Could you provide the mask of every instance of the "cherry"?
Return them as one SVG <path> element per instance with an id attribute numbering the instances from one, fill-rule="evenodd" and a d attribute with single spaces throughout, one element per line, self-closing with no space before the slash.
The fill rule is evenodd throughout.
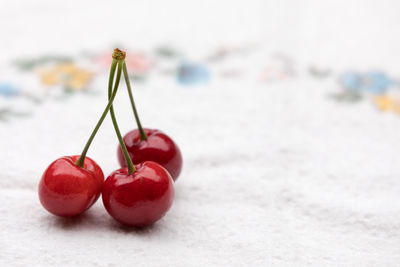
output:
<path id="1" fill-rule="evenodd" d="M 103 203 L 107 211 L 114 219 L 123 224 L 130 226 L 143 226 L 151 224 L 163 217 L 172 204 L 174 196 L 174 187 L 172 178 L 166 169 L 157 163 L 149 161 L 142 162 L 135 167 L 130 157 L 118 126 L 115 115 L 113 105 L 111 105 L 110 114 L 115 131 L 127 166 L 115 171 L 107 178 L 103 188 L 102 195 Z M 124 61 L 125 53 L 116 49 L 113 55 L 113 64 L 118 61 L 118 69 L 116 87 L 119 83 L 121 66 L 126 71 L 126 66 Z M 110 79 L 108 91 L 110 99 L 111 94 L 113 75 Z"/>
<path id="2" fill-rule="evenodd" d="M 100 195 L 104 179 L 103 172 L 97 163 L 88 157 L 85 158 L 83 168 L 76 165 L 75 163 L 80 156 L 66 156 L 53 161 L 45 171 L 39 184 L 39 198 L 41 203 L 46 210 L 55 215 L 67 217 L 78 215 L 86 210 L 96 202 Z"/>
<path id="3" fill-rule="evenodd" d="M 171 138 L 160 130 L 143 128 L 140 121 L 133 97 L 126 64 L 123 64 L 123 68 L 124 76 L 127 87 L 132 108 L 138 128 L 127 133 L 123 139 L 129 153 L 129 155 L 134 164 L 135 164 L 145 161 L 153 161 L 158 163 L 167 169 L 170 173 L 174 181 L 176 181 L 182 169 L 182 156 L 179 148 Z M 119 145 L 117 152 L 119 162 L 122 167 L 127 166 L 121 147 Z"/>
<path id="4" fill-rule="evenodd" d="M 104 177 L 102 170 L 94 161 L 86 156 L 88 150 L 95 136 L 106 116 L 108 112 L 112 108 L 112 104 L 117 92 L 118 86 L 122 71 L 122 66 L 118 66 L 117 80 L 114 89 L 109 97 L 109 101 L 84 148 L 80 156 L 68 156 L 60 158 L 51 163 L 42 176 L 40 181 L 38 190 L 40 202 L 46 210 L 55 215 L 67 217 L 78 215 L 86 210 L 95 203 L 101 193 Z M 111 65 L 110 76 L 111 87 L 117 65 L 116 61 Z"/>
<path id="5" fill-rule="evenodd" d="M 84 168 L 92 172 L 98 180 L 99 184 L 102 185 L 104 181 L 104 175 L 102 170 L 98 164 L 92 159 L 88 157 L 85 157 L 83 165 L 83 169 Z M 79 155 L 73 155 L 75 156 L 70 156 L 70 157 L 74 163 L 78 162 L 81 156 Z"/>
<path id="6" fill-rule="evenodd" d="M 144 131 L 147 137 L 146 140 L 141 140 L 140 137 L 139 130 L 136 129 L 129 132 L 123 138 L 130 156 L 134 164 L 137 164 L 144 161 L 153 161 L 158 163 L 168 170 L 175 182 L 178 177 L 182 168 L 182 158 L 180 150 L 178 147 L 170 137 L 159 130 L 143 128 Z M 121 146 L 118 146 L 118 159 L 121 166 L 126 166 Z"/>
<path id="7" fill-rule="evenodd" d="M 106 180 L 103 187 L 102 196 L 103 203 L 108 213 L 116 220 L 122 224 L 129 226 L 139 227 L 152 224 L 164 216 L 171 206 L 174 198 L 174 187 L 172 178 L 168 172 L 161 166 L 155 162 L 148 161 L 136 164 L 136 171 L 129 175 L 127 166 L 113 172 Z"/>

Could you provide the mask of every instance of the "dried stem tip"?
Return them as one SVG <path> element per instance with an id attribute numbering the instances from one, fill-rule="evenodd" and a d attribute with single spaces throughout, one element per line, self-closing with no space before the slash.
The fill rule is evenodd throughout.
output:
<path id="1" fill-rule="evenodd" d="M 114 48 L 114 51 L 112 55 L 113 58 L 117 60 L 124 60 L 126 56 L 126 53 L 125 52 L 120 50 L 121 49 L 116 48 L 115 50 Z"/>

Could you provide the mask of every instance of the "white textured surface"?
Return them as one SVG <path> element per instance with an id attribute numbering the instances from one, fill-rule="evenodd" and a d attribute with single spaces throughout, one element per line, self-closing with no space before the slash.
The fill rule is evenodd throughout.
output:
<path id="1" fill-rule="evenodd" d="M 400 262 L 400 168 L 399 146 L 400 119 L 394 115 L 378 113 L 367 101 L 351 106 L 327 100 L 327 95 L 335 86 L 334 81 L 313 80 L 302 72 L 296 79 L 260 85 L 251 77 L 228 81 L 213 80 L 211 84 L 194 88 L 183 88 L 170 82 L 155 80 L 145 85 L 135 86 L 135 95 L 144 126 L 160 128 L 174 138 L 184 154 L 184 169 L 176 184 L 176 197 L 173 207 L 166 216 L 152 227 L 141 230 L 129 230 L 121 227 L 110 218 L 103 208 L 101 201 L 80 218 L 65 220 L 51 216 L 40 206 L 36 190 L 40 176 L 49 163 L 60 156 L 79 153 L 104 106 L 106 96 L 77 95 L 64 102 L 49 101 L 35 111 L 34 117 L 0 125 L 0 204 L 0 266 L 279 266 L 398 266 Z M 300 10 L 315 10 L 308 22 L 326 16 L 326 21 L 341 21 L 333 15 L 352 13 L 341 9 L 347 7 L 360 16 L 349 26 L 341 25 L 344 37 L 351 36 L 352 27 L 381 32 L 373 27 L 378 20 L 384 23 L 377 26 L 381 30 L 400 25 L 390 2 L 379 1 L 330 7 L 318 13 L 321 4 L 306 1 Z M 379 37 L 385 39 L 360 50 L 373 51 L 374 47 L 387 48 L 377 51 L 381 58 L 354 50 L 355 55 L 342 49 L 339 54 L 326 56 L 320 50 L 314 57 L 323 64 L 334 64 L 337 57 L 339 67 L 346 63 L 343 54 L 348 56 L 349 65 L 396 67 L 393 33 L 388 32 Z M 117 167 L 115 138 L 109 117 L 88 152 L 108 174 Z M 47 25 L 46 18 L 69 18 L 75 30 L 79 23 L 74 20 L 74 14 L 78 19 L 88 7 L 83 5 L 56 8 L 55 4 L 30 3 L 20 7 L 23 15 L 39 14 L 48 5 L 48 17 L 37 18 L 32 25 Z M 11 54 L 26 51 L 26 44 L 16 44 L 14 39 L 27 41 L 29 36 L 24 27 L 31 22 L 12 17 L 18 6 L 11 4 L 0 12 L 8 14 L 8 25 L 0 25 L 3 36 L 16 27 L 20 27 L 14 38 L 6 37 L 1 49 L 13 49 Z M 256 26 L 258 21 L 275 22 L 278 27 L 285 22 L 287 1 L 276 7 L 282 16 L 279 21 L 264 19 L 270 15 L 279 18 L 277 14 L 264 6 L 265 17 L 260 10 L 261 2 L 242 10 L 247 15 L 259 11 L 253 18 L 243 21 L 246 27 Z M 121 89 L 117 102 L 117 112 L 123 133 L 134 127 L 125 91 Z M 70 49 L 67 44 L 70 40 L 48 39 L 43 29 L 30 32 L 38 34 L 38 51 L 53 50 L 45 41 L 52 40 L 60 51 Z M 134 25 L 132 38 L 142 43 L 150 35 L 153 42 L 168 40 L 167 34 L 158 41 L 151 31 L 146 37 L 139 34 L 149 27 L 141 15 L 142 28 Z M 97 13 L 91 12 L 94 22 L 111 19 L 112 10 L 99 0 Z M 79 38 L 72 43 L 87 48 L 96 43 L 93 36 L 84 41 L 78 37 L 92 34 L 82 30 L 74 34 Z M 101 25 L 110 38 L 128 41 L 110 32 L 115 24 Z M 203 40 L 205 30 L 197 20 L 189 21 L 187 28 L 194 25 L 200 30 L 199 40 Z M 287 34 L 298 40 L 297 34 L 312 44 L 312 37 L 294 30 Z M 325 31 L 305 22 L 300 27 L 315 33 Z M 137 1 L 138 10 L 153 11 L 144 1 Z M 346 45 L 342 35 L 335 32 L 339 48 Z M 320 40 L 326 53 L 332 52 L 328 41 Z M 368 40 L 362 33 L 354 42 L 354 46 Z M 66 22 L 61 20 L 59 31 L 68 33 Z M 364 25 L 372 14 L 377 14 L 380 19 Z M 105 76 L 95 81 L 99 88 L 106 84 Z M 184 28 L 176 32 L 185 46 Z M 198 3 L 187 12 L 194 15 L 196 9 L 204 7 Z M 166 22 L 165 32 L 171 32 L 175 24 Z M 237 4 L 232 7 L 237 13 L 246 6 Z M 105 33 L 101 33 L 105 47 L 110 44 Z M 243 27 L 242 38 L 256 37 L 247 34 Z M 307 53 L 296 54 L 300 61 Z M 299 15 L 290 21 L 306 19 Z M 280 42 L 289 49 L 284 37 Z M 260 26 L 257 31 L 272 30 Z M 163 3 L 157 12 L 168 7 Z M 100 17 L 108 11 L 109 18 Z M 124 18 L 133 24 L 136 20 Z"/>

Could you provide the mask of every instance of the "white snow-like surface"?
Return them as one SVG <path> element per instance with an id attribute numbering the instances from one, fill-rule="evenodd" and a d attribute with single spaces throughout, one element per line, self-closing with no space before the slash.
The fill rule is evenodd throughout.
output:
<path id="1" fill-rule="evenodd" d="M 254 74 L 262 62 L 258 56 L 245 62 L 251 73 L 236 79 L 226 80 L 216 77 L 208 84 L 185 88 L 169 80 L 155 77 L 147 83 L 135 85 L 135 97 L 144 126 L 161 129 L 172 137 L 181 147 L 184 158 L 184 169 L 176 184 L 176 196 L 173 206 L 167 215 L 153 226 L 140 230 L 121 227 L 108 215 L 99 200 L 88 212 L 75 219 L 61 219 L 48 214 L 40 205 L 37 195 L 37 185 L 43 171 L 54 159 L 66 155 L 79 154 L 106 103 L 106 72 L 95 80 L 100 95 L 77 94 L 64 102 L 48 101 L 36 108 L 33 116 L 0 125 L 0 266 L 315 266 L 400 266 L 400 117 L 394 114 L 378 112 L 367 99 L 357 104 L 338 103 L 327 97 L 338 86 L 332 78 L 323 80 L 313 79 L 304 71 L 307 64 L 317 64 L 339 70 L 343 68 L 386 68 L 394 75 L 400 75 L 398 46 L 400 41 L 397 31 L 400 24 L 397 1 L 277 1 L 273 3 L 262 1 L 195 1 L 137 1 L 133 2 L 103 1 L 4 1 L 0 10 L 1 53 L 3 60 L 0 76 L 7 76 L 6 61 L 18 55 L 41 53 L 50 51 L 72 53 L 81 49 L 104 49 L 113 45 L 113 41 L 140 48 L 153 47 L 160 42 L 176 43 L 195 58 L 211 47 L 225 42 L 262 43 L 270 50 L 290 53 L 298 64 L 299 73 L 295 78 L 269 83 L 259 83 Z M 106 175 L 118 167 L 116 156 L 117 139 L 108 117 L 89 151 L 89 155 L 98 162 Z M 135 126 L 126 93 L 122 86 L 116 101 L 116 111 L 121 128 L 126 132 Z"/>

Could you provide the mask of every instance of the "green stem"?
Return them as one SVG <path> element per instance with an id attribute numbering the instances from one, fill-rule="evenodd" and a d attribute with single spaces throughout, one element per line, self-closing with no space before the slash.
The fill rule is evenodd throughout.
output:
<path id="1" fill-rule="evenodd" d="M 124 155 L 124 157 L 128 167 L 128 171 L 129 175 L 136 171 L 136 169 L 130 157 L 123 139 L 118 126 L 116 119 L 114 109 L 112 104 L 110 108 L 110 113 L 115 131 L 117 136 Z M 113 91 L 112 89 L 112 81 L 109 81 L 108 92 L 108 96 L 110 100 L 112 96 L 112 92 L 116 90 L 118 88 L 121 76 L 123 66 L 124 62 L 124 59 L 116 59 L 113 54 L 113 63 L 116 62 L 118 63 L 117 77 L 115 82 L 114 89 Z"/>
<path id="2" fill-rule="evenodd" d="M 76 163 L 76 165 L 82 168 L 83 167 L 85 158 L 88 150 L 94 138 L 97 133 L 107 114 L 111 107 L 117 92 L 118 87 L 116 87 L 113 91 L 111 96 L 109 97 L 109 101 L 100 118 L 94 129 L 87 142 L 80 156 L 80 157 Z M 110 74 L 110 80 L 113 80 L 117 64 L 116 60 L 115 62 L 113 61 L 111 65 Z"/>
<path id="3" fill-rule="evenodd" d="M 144 131 L 141 124 L 137 111 L 132 93 L 129 77 L 127 70 L 126 64 L 124 61 L 123 66 L 123 70 L 124 76 L 128 91 L 131 104 L 134 114 L 135 118 L 139 131 L 141 140 L 146 140 L 147 138 L 147 136 Z"/>

